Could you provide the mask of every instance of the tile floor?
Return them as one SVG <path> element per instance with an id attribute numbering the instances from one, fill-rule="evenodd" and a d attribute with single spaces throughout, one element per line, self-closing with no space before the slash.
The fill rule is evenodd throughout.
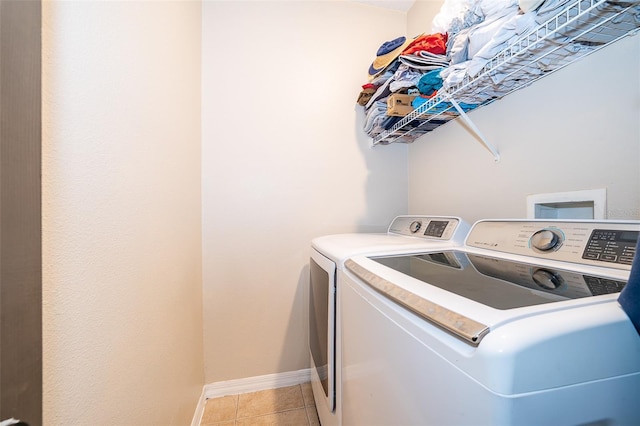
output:
<path id="1" fill-rule="evenodd" d="M 231 426 L 264 425 L 320 426 L 314 402 L 310 382 L 305 384 L 236 395 L 225 396 L 217 398 L 207 399 L 203 417 L 200 426 Z"/>

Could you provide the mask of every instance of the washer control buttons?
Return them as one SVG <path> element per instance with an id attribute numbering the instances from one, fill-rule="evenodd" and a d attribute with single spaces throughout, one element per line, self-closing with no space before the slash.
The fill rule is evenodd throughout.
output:
<path id="1" fill-rule="evenodd" d="M 416 221 L 411 222 L 409 226 L 410 231 L 411 233 L 415 233 L 419 231 L 420 230 L 422 226 L 422 222 L 418 220 L 414 220 Z"/>
<path id="2" fill-rule="evenodd" d="M 549 229 L 544 229 L 536 232 L 531 236 L 530 240 L 530 244 L 534 249 L 542 252 L 546 252 L 556 250 L 561 246 L 562 242 L 562 237 L 559 233 Z"/>
<path id="3" fill-rule="evenodd" d="M 631 265 L 636 251 L 636 246 L 640 233 L 634 230 L 620 230 L 594 229 L 586 245 L 582 258 L 590 260 Z"/>

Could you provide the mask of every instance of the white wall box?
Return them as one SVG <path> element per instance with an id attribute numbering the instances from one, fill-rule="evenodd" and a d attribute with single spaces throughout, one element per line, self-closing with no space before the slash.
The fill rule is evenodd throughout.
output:
<path id="1" fill-rule="evenodd" d="M 556 193 L 538 194 L 527 196 L 527 218 L 555 219 L 595 219 L 602 220 L 606 219 L 606 189 L 597 189 L 593 190 L 587 190 Z"/>

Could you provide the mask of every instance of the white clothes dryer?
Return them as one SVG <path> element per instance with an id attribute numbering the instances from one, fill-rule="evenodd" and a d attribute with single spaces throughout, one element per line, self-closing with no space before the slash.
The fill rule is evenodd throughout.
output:
<path id="1" fill-rule="evenodd" d="M 430 216 L 398 216 L 391 223 L 386 233 L 372 234 L 361 233 L 332 235 L 315 238 L 311 243 L 309 313 L 310 331 L 309 344 L 311 368 L 311 382 L 318 415 L 323 426 L 341 425 L 341 378 L 342 334 L 340 320 L 342 315 L 339 290 L 344 272 L 344 264 L 347 259 L 356 255 L 383 253 L 410 253 L 422 250 L 452 248 L 462 245 L 469 229 L 469 224 L 458 217 Z"/>

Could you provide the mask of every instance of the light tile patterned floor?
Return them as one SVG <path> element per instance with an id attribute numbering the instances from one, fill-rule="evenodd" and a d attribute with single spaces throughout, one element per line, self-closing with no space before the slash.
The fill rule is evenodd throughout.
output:
<path id="1" fill-rule="evenodd" d="M 220 397 L 207 400 L 201 426 L 234 426 L 275 425 L 306 426 L 320 426 L 313 398 L 312 390 L 309 383 L 304 384 L 243 394 Z"/>

